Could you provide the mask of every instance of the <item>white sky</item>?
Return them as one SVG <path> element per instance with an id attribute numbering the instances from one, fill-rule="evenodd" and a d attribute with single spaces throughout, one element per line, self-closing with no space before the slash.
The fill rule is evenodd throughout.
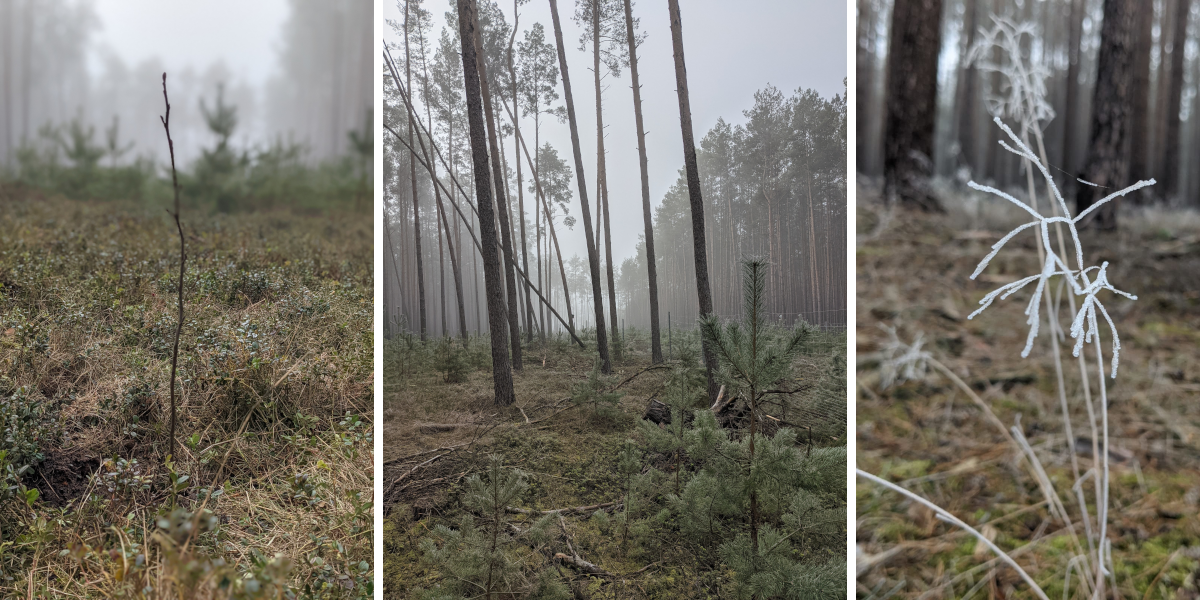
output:
<path id="1" fill-rule="evenodd" d="M 205 0 L 201 2 L 178 0 L 93 0 L 93 5 L 100 22 L 94 39 L 101 46 L 113 50 L 129 67 L 155 56 L 162 60 L 169 71 L 190 67 L 201 70 L 220 60 L 240 79 L 259 88 L 276 68 L 280 29 L 291 11 L 286 0 Z"/>
<path id="2" fill-rule="evenodd" d="M 772 83 L 788 97 L 798 88 L 812 88 L 826 98 L 843 93 L 846 74 L 847 14 L 844 3 L 816 0 L 682 0 L 681 5 L 685 54 L 696 145 L 720 117 L 733 124 L 743 122 L 742 112 L 753 105 L 753 93 Z M 652 205 L 657 206 L 677 177 L 683 158 L 668 10 L 666 0 L 638 0 L 632 8 L 647 39 L 638 50 Z M 608 87 L 604 95 L 608 184 L 611 208 L 614 268 L 633 253 L 640 234 L 644 232 L 636 136 L 629 76 L 626 68 L 619 79 L 606 79 Z M 590 55 L 577 50 L 580 31 L 573 22 L 574 0 L 558 0 L 580 133 L 589 200 L 594 213 L 596 162 L 594 87 Z M 535 22 L 543 23 L 549 44 L 555 43 L 548 1 L 534 0 L 521 8 L 520 29 L 525 30 Z M 543 121 L 542 140 L 550 142 L 571 165 L 571 145 L 568 125 Z M 564 255 L 587 255 L 580 220 L 574 229 L 558 232 Z M 436 19 L 430 37 L 438 39 L 450 0 L 427 0 L 425 7 Z M 403 1 L 385 0 L 384 17 L 402 22 Z M 573 202 L 571 214 L 580 219 L 578 194 L 572 177 Z M 508 22 L 512 24 L 512 0 L 499 0 Z M 532 139 L 532 120 L 523 124 L 522 133 Z M 389 40 L 401 41 L 387 27 L 385 34 Z"/>

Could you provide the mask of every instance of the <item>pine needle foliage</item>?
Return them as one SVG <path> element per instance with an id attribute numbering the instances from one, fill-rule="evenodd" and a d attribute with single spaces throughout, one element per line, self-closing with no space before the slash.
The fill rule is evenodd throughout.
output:
<path id="1" fill-rule="evenodd" d="M 553 515 L 546 515 L 523 528 L 509 520 L 507 507 L 518 504 L 528 487 L 525 475 L 518 470 L 505 467 L 501 455 L 489 455 L 484 478 L 475 473 L 467 480 L 460 500 L 465 510 L 456 530 L 440 524 L 419 544 L 426 560 L 443 573 L 442 584 L 418 595 L 426 600 L 446 600 L 468 598 L 524 598 L 540 600 L 564 600 L 569 597 L 569 592 L 546 562 L 542 551 L 550 540 L 549 530 L 554 524 Z"/>
<path id="2" fill-rule="evenodd" d="M 603 375 L 601 358 L 596 354 L 593 363 L 593 367 L 585 381 L 578 384 L 572 389 L 572 400 L 575 404 L 587 407 L 595 417 L 611 418 L 617 414 L 617 403 L 624 394 L 612 390 L 611 378 Z"/>

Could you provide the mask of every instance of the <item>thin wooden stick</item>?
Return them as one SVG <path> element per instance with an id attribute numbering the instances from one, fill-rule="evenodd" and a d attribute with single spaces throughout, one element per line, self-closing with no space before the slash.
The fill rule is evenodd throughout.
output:
<path id="1" fill-rule="evenodd" d="M 169 129 L 170 106 L 168 97 L 166 83 L 167 75 L 165 71 L 162 76 L 163 95 L 166 108 L 165 116 L 160 116 L 168 141 L 171 162 L 174 197 L 174 212 L 171 213 L 177 228 L 180 242 L 180 271 L 177 290 L 178 294 L 178 321 L 174 339 L 170 377 L 170 400 L 171 410 L 169 430 L 169 448 L 168 459 L 175 455 L 176 443 L 177 401 L 176 392 L 176 378 L 180 338 L 184 320 L 184 302 L 183 291 L 186 261 L 185 240 L 180 221 L 180 188 L 178 182 L 172 140 Z"/>

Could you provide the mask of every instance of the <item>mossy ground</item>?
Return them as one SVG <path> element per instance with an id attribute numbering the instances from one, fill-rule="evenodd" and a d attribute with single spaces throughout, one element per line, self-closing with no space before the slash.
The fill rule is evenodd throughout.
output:
<path id="1" fill-rule="evenodd" d="M 552 340 L 544 347 L 536 340 L 524 350 L 524 369 L 514 374 L 517 403 L 509 407 L 494 407 L 487 339 L 470 340 L 471 369 L 466 382 L 447 384 L 428 358 L 432 353 L 410 338 L 385 342 L 384 405 L 384 598 L 411 598 L 415 589 L 428 589 L 438 582 L 438 573 L 424 560 L 418 544 L 437 523 L 453 524 L 463 511 L 457 499 L 465 478 L 482 470 L 488 454 L 503 454 L 506 464 L 526 472 L 530 485 L 521 506 L 541 510 L 621 502 L 623 493 L 618 454 L 625 440 L 636 437 L 637 426 L 651 398 L 661 397 L 670 370 L 651 364 L 647 331 L 631 330 L 626 338 L 622 360 L 616 360 L 609 386 L 624 382 L 617 390 L 624 393 L 615 412 L 603 417 L 570 402 L 572 387 L 586 381 L 593 365 L 593 351 L 585 351 L 564 339 Z M 731 573 L 697 564 L 694 557 L 705 552 L 670 544 L 642 543 L 585 514 L 564 518 L 571 542 L 579 555 L 617 577 L 591 577 L 561 566 L 558 572 L 580 598 L 716 598 L 731 580 Z M 698 331 L 682 334 L 677 329 L 673 341 L 698 347 Z M 843 334 L 828 336 L 828 343 L 844 345 Z M 552 542 L 555 551 L 567 552 L 564 540 Z M 416 468 L 436 456 L 445 457 Z"/>
<path id="2" fill-rule="evenodd" d="M 184 290 L 186 317 L 180 343 L 176 473 L 189 476 L 172 495 L 164 466 L 168 452 L 169 374 L 177 314 L 178 238 L 169 217 L 159 209 L 134 204 L 79 202 L 12 187 L 0 189 L 0 391 L 11 403 L 40 401 L 53 432 L 38 439 L 40 459 L 22 481 L 41 495 L 33 504 L 0 502 L 0 588 L 5 596 L 28 598 L 257 598 L 370 598 L 372 587 L 372 257 L 370 213 L 301 216 L 285 211 L 237 215 L 183 214 L 188 256 Z M 205 532 L 188 540 L 186 523 L 196 523 Z"/>
<path id="3" fill-rule="evenodd" d="M 1200 568 L 1200 486 L 1200 345 L 1200 218 L 1195 213 L 1128 210 L 1121 215 L 1121 230 L 1115 233 L 1084 232 L 1088 262 L 1110 261 L 1108 276 L 1116 287 L 1138 295 L 1136 303 L 1108 295 L 1103 298 L 1122 336 L 1121 367 L 1116 381 L 1109 380 L 1111 442 L 1115 451 L 1109 528 L 1118 598 L 1196 598 Z M 1039 337 L 1028 359 L 1022 359 L 1028 292 L 997 303 L 975 319 L 965 319 L 985 292 L 1038 268 L 1036 250 L 1030 236 L 1016 237 L 976 282 L 968 278 L 977 263 L 1020 216 L 960 190 L 947 194 L 947 215 L 892 214 L 873 201 L 878 191 L 860 184 L 857 266 L 857 347 L 860 358 L 879 350 L 886 337 L 878 325 L 895 326 L 906 342 L 923 332 L 927 349 L 974 388 L 1007 426 L 1017 419 L 1080 529 L 1078 506 L 1070 489 L 1074 479 L 1055 383 L 1056 378 L 1047 335 Z M 939 374 L 880 390 L 877 361 L 866 359 L 858 363 L 857 465 L 920 493 L 978 529 L 986 526 L 1053 599 L 1062 597 L 1068 561 L 1074 553 L 1062 524 L 1050 518 L 1037 484 L 998 431 L 963 393 Z M 857 535 L 861 556 L 874 564 L 857 578 L 859 597 L 1034 597 L 1013 570 L 1001 567 L 974 540 L 895 495 L 861 482 L 856 486 Z M 1066 345 L 1066 388 L 1077 438 L 1088 437 L 1079 375 Z M 1089 441 L 1078 452 L 1081 471 L 1092 467 Z M 1071 591 L 1079 598 L 1078 574 L 1073 572 Z M 1089 513 L 1096 514 L 1089 494 Z"/>

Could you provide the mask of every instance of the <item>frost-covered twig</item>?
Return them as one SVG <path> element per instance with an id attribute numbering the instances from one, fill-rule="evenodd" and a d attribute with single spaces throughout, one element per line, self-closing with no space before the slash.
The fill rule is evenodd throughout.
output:
<path id="1" fill-rule="evenodd" d="M 994 195 L 1015 205 L 1031 215 L 1035 219 L 1013 229 L 992 246 L 992 250 L 981 260 L 970 278 L 975 280 L 1010 240 L 1027 229 L 1036 228 L 1045 258 L 1040 272 L 997 288 L 980 299 L 980 308 L 968 315 L 970 320 L 986 309 L 997 299 L 1003 299 L 1035 282 L 1035 289 L 1025 311 L 1030 329 L 1021 356 L 1027 358 L 1039 330 L 1039 308 L 1049 281 L 1054 276 L 1064 276 L 1073 294 L 1085 297 L 1070 330 L 1070 336 L 1076 340 L 1074 355 L 1078 356 L 1084 342 L 1090 342 L 1093 335 L 1098 335 L 1096 311 L 1103 315 L 1110 328 L 1113 338 L 1111 366 L 1111 377 L 1115 378 L 1119 360 L 1119 335 L 1107 311 L 1096 295 L 1104 289 L 1136 301 L 1136 296 L 1113 287 L 1108 281 L 1106 269 L 1107 263 L 1099 267 L 1084 267 L 1084 257 L 1077 226 L 1080 221 L 1099 206 L 1156 182 L 1152 179 L 1139 182 L 1107 196 L 1075 217 L 1070 217 L 1070 211 L 1047 168 L 1033 151 L 1006 125 L 998 117 L 993 120 L 1012 141 L 1011 145 L 1002 140 L 1001 145 L 1007 150 L 1021 157 L 1043 174 L 1055 202 L 1067 216 L 1045 216 L 1026 203 L 1003 191 L 971 181 L 968 186 L 979 191 Z M 1065 224 L 1073 242 L 1078 269 L 1072 270 L 1054 248 L 1050 240 L 1050 224 Z M 1096 270 L 1096 281 L 1091 281 L 1088 274 Z"/>

